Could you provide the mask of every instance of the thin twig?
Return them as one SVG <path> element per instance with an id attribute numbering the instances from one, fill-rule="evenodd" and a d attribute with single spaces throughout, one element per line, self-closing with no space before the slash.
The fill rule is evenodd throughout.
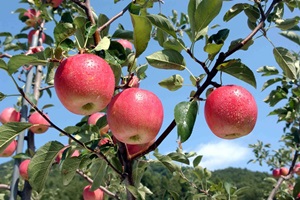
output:
<path id="1" fill-rule="evenodd" d="M 190 49 L 186 49 L 186 51 L 190 56 L 196 63 L 200 64 L 206 73 L 207 75 L 209 73 L 209 69 L 207 67 L 205 63 L 197 59 L 191 51 Z"/>
<path id="2" fill-rule="evenodd" d="M 99 186 L 99 190 L 100 189 L 107 194 L 112 197 L 119 200 L 120 199 L 117 194 L 115 194 L 110 191 L 106 188 L 102 186 Z M 91 184 L 93 183 L 93 180 L 81 170 L 77 169 L 76 172 L 78 174 L 81 176 Z"/>

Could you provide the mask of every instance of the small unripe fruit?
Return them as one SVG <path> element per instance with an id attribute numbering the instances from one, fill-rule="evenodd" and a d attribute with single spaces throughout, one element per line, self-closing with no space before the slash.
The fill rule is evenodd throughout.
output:
<path id="1" fill-rule="evenodd" d="M 88 124 L 92 125 L 96 125 L 97 121 L 106 114 L 101 112 L 95 112 L 97 113 L 93 113 L 93 114 L 89 116 L 87 123 L 88 121 Z M 107 125 L 103 127 L 100 130 L 100 134 L 102 134 L 102 135 L 107 133 L 109 129 L 109 126 Z"/>
<path id="2" fill-rule="evenodd" d="M 129 144 L 144 144 L 149 142 L 153 140 L 157 135 L 161 127 L 163 120 L 163 107 L 161 102 L 159 98 L 153 93 L 149 91 L 143 89 L 137 88 L 130 88 L 125 90 L 114 96 L 112 100 L 108 106 L 107 113 L 107 118 L 110 129 L 114 137 L 118 140 L 124 143 Z"/>
<path id="3" fill-rule="evenodd" d="M 0 157 L 8 157 L 12 156 L 15 151 L 16 151 L 17 146 L 17 142 L 18 141 L 14 140 L 4 149 L 5 150 L 0 153 Z"/>
<path id="4" fill-rule="evenodd" d="M 118 42 L 126 49 L 127 48 L 131 50 L 133 49 L 132 44 L 127 40 L 123 39 L 120 39 L 116 41 Z"/>
<path id="5" fill-rule="evenodd" d="M 86 186 L 83 190 L 83 199 L 86 200 L 103 200 L 104 198 L 104 192 L 100 189 L 99 188 L 93 191 L 89 190 L 91 189 L 91 185 Z"/>
<path id="6" fill-rule="evenodd" d="M 115 78 L 113 72 L 111 68 L 105 60 L 100 57 L 93 54 L 78 54 L 68 58 L 61 62 L 59 66 L 56 71 L 54 79 L 54 85 L 56 93 L 59 99 L 66 109 L 73 113 L 81 115 L 90 115 L 96 112 L 103 110 L 108 104 L 110 102 L 114 92 L 115 84 Z"/>
<path id="7" fill-rule="evenodd" d="M 0 117 L 0 122 L 3 124 L 10 122 L 19 122 L 20 120 L 20 116 L 21 118 L 20 112 L 16 111 L 15 108 L 11 107 L 7 107 L 9 108 L 6 108 L 1 112 Z"/>
<path id="8" fill-rule="evenodd" d="M 221 138 L 228 139 L 232 139 L 244 136 L 250 133 L 253 129 L 255 125 L 257 118 L 257 106 L 254 97 L 244 88 L 240 86 L 234 85 L 229 85 L 225 86 L 222 86 L 216 89 L 209 94 L 205 103 L 204 112 L 206 121 L 211 131 L 217 136 Z"/>
<path id="9" fill-rule="evenodd" d="M 31 114 L 28 119 L 28 122 L 32 124 L 33 126 L 30 127 L 30 131 L 32 131 L 34 133 L 43 133 L 47 131 L 50 125 L 48 121 L 41 115 L 36 111 L 32 113 Z M 48 118 L 49 119 L 48 115 L 47 114 L 43 114 Z"/>
<path id="10" fill-rule="evenodd" d="M 25 180 L 28 180 L 29 179 L 28 174 L 28 168 L 30 161 L 30 159 L 25 159 L 27 160 L 22 161 L 19 166 L 19 173 L 21 177 Z"/>

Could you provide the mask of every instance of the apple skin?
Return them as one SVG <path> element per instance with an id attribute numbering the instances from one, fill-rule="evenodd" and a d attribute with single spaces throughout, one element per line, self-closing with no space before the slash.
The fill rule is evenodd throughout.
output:
<path id="1" fill-rule="evenodd" d="M 83 192 L 83 199 L 86 200 L 103 200 L 104 198 L 104 192 L 100 189 L 99 188 L 93 191 L 89 190 L 91 189 L 91 185 L 88 185 L 84 187 Z"/>
<path id="2" fill-rule="evenodd" d="M 56 71 L 54 79 L 54 85 L 56 93 L 59 99 L 66 109 L 75 114 L 84 115 L 90 115 L 96 112 L 103 110 L 110 102 L 114 92 L 115 84 L 115 78 L 113 72 L 111 68 L 105 60 L 93 54 L 78 54 L 68 58 L 61 62 L 59 66 Z"/>
<path id="3" fill-rule="evenodd" d="M 37 33 L 38 30 L 31 30 L 28 35 L 28 43 L 31 44 L 32 43 L 33 35 Z M 46 39 L 46 36 L 43 32 L 41 36 L 42 41 L 43 43 Z"/>
<path id="4" fill-rule="evenodd" d="M 274 178 L 279 178 L 281 176 L 280 171 L 280 169 L 278 168 L 274 169 L 273 168 L 272 174 Z"/>
<path id="5" fill-rule="evenodd" d="M 234 85 L 225 85 L 227 86 L 222 86 L 216 89 L 209 94 L 205 103 L 204 109 L 204 113 L 206 121 L 211 131 L 217 136 L 224 139 L 232 139 L 241 137 L 246 135 L 250 133 L 253 129 L 256 123 L 258 110 L 257 109 L 257 105 L 255 100 L 251 93 L 244 88 L 240 86 Z"/>
<path id="6" fill-rule="evenodd" d="M 163 107 L 161 102 L 159 98 L 153 93 L 149 91 L 143 89 L 137 88 L 128 88 L 114 96 L 107 109 L 107 118 L 108 124 L 112 133 L 114 137 L 121 142 L 128 144 L 144 144 L 149 142 L 153 140 L 157 135 L 161 127 L 163 120 L 164 115 L 163 111 Z"/>
<path id="7" fill-rule="evenodd" d="M 55 159 L 55 161 L 57 164 L 60 163 L 62 156 L 63 152 L 69 147 L 68 145 L 66 146 L 62 149 L 61 149 Z M 76 149 L 76 151 L 75 149 L 71 156 L 72 157 L 78 157 L 80 155 L 80 151 Z"/>
<path id="8" fill-rule="evenodd" d="M 153 139 L 153 140 L 145 144 L 126 144 L 127 152 L 128 157 L 130 158 L 137 154 L 146 150 L 150 146 L 154 143 L 156 138 Z"/>
<path id="9" fill-rule="evenodd" d="M 300 175 L 300 163 L 297 163 L 294 167 L 294 173 L 297 173 L 295 174 Z"/>
<path id="10" fill-rule="evenodd" d="M 46 0 L 46 2 L 50 4 L 53 8 L 55 8 L 59 7 L 63 0 Z"/>
<path id="11" fill-rule="evenodd" d="M 44 133 L 47 131 L 50 125 L 48 121 L 41 115 L 36 111 L 32 112 L 34 113 L 31 113 L 28 119 L 28 122 L 32 124 L 33 126 L 30 127 L 30 131 L 37 134 Z M 49 120 L 49 117 L 46 113 L 45 115 Z"/>
<path id="12" fill-rule="evenodd" d="M 280 170 L 280 175 L 285 176 L 287 176 L 289 172 L 289 169 L 285 167 L 281 167 Z"/>
<path id="13" fill-rule="evenodd" d="M 0 153 L 0 157 L 8 157 L 12 156 L 15 151 L 16 151 L 17 146 L 17 142 L 18 141 L 14 140 L 4 149 L 5 150 Z"/>
<path id="14" fill-rule="evenodd" d="M 122 39 L 118 39 L 117 42 L 118 42 L 126 49 L 127 48 L 131 50 L 133 49 L 132 45 L 128 40 Z"/>
<path id="15" fill-rule="evenodd" d="M 30 159 L 25 159 L 27 160 L 24 160 L 20 163 L 19 168 L 19 173 L 21 177 L 25 180 L 28 180 L 29 179 L 28 174 L 28 168 L 30 161 Z"/>
<path id="16" fill-rule="evenodd" d="M 88 119 L 87 123 L 91 125 L 96 125 L 97 122 L 102 116 L 107 115 L 105 113 L 101 112 L 97 112 L 92 114 L 91 114 Z M 100 129 L 100 134 L 103 135 L 107 133 L 109 129 L 109 126 L 108 125 L 104 126 L 104 127 Z"/>
<path id="17" fill-rule="evenodd" d="M 5 108 L 0 114 L 0 122 L 3 124 L 10 122 L 19 122 L 20 120 L 21 115 L 20 112 L 16 111 L 15 108 L 11 107 L 7 107 L 9 108 Z"/>

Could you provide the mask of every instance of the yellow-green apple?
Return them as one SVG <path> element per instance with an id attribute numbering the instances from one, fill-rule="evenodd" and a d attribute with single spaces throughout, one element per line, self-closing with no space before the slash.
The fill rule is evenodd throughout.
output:
<path id="1" fill-rule="evenodd" d="M 45 133 L 48 129 L 50 125 L 48 121 L 39 113 L 37 111 L 33 111 L 35 112 L 31 113 L 28 119 L 28 122 L 32 124 L 31 128 L 30 126 L 30 131 L 34 132 L 32 133 L 37 133 L 37 134 L 41 133 Z M 47 114 L 43 114 L 48 118 L 49 120 L 49 116 Z"/>
<path id="2" fill-rule="evenodd" d="M 14 140 L 0 153 L 0 157 L 8 157 L 12 156 L 15 151 L 16 151 L 17 146 L 17 142 L 18 141 Z"/>
<path id="3" fill-rule="evenodd" d="M 103 110 L 108 104 L 110 102 L 114 92 L 115 80 L 113 72 L 111 68 L 107 62 L 99 56 L 92 54 L 77 54 L 66 59 L 62 61 L 56 71 L 54 79 L 54 85 L 56 93 L 58 97 L 61 102 L 70 112 L 81 115 L 90 115 L 96 112 Z"/>
<path id="4" fill-rule="evenodd" d="M 21 177 L 25 180 L 28 180 L 29 179 L 28 174 L 28 168 L 30 161 L 30 159 L 25 159 L 27 160 L 24 160 L 20 163 L 19 168 L 19 173 Z"/>
<path id="5" fill-rule="evenodd" d="M 91 185 L 88 185 L 84 187 L 83 192 L 83 199 L 86 200 L 103 200 L 104 198 L 104 192 L 100 189 L 99 188 L 93 191 L 91 191 Z"/>
<path id="6" fill-rule="evenodd" d="M 97 121 L 102 117 L 106 115 L 105 113 L 101 112 L 97 112 L 92 114 L 88 117 L 88 119 L 87 123 L 91 125 L 96 125 Z M 107 125 L 103 127 L 100 130 L 100 134 L 102 135 L 107 133 L 109 129 L 109 126 Z"/>
<path id="7" fill-rule="evenodd" d="M 208 125 L 211 131 L 217 136 L 221 138 L 228 139 L 232 139 L 244 136 L 250 133 L 253 129 L 256 123 L 257 117 L 257 105 L 255 100 L 251 93 L 244 88 L 240 86 L 234 85 L 225 85 L 227 86 L 222 86 L 212 91 L 208 96 L 205 103 L 204 110 L 205 118 Z"/>
<path id="8" fill-rule="evenodd" d="M 1 112 L 0 117 L 0 122 L 3 124 L 10 122 L 19 122 L 20 120 L 20 116 L 21 118 L 20 112 L 16 111 L 15 108 L 11 107 L 7 107 L 9 108 L 6 108 Z"/>
<path id="9" fill-rule="evenodd" d="M 154 140 L 151 141 L 145 144 L 126 144 L 127 152 L 128 157 L 130 158 L 139 153 L 144 151 L 148 149 L 148 147 L 152 145 L 155 141 L 155 137 Z"/>
<path id="10" fill-rule="evenodd" d="M 289 172 L 289 169 L 285 167 L 281 167 L 280 170 L 280 175 L 285 176 L 287 176 Z"/>
<path id="11" fill-rule="evenodd" d="M 117 42 L 118 42 L 126 49 L 127 48 L 131 50 L 133 49 L 132 45 L 128 40 L 122 39 L 118 39 Z"/>
<path id="12" fill-rule="evenodd" d="M 114 137 L 121 142 L 128 144 L 144 144 L 149 142 L 153 140 L 157 135 L 161 127 L 163 120 L 163 107 L 161 102 L 159 98 L 153 93 L 147 90 L 142 89 L 138 88 L 128 88 L 119 93 L 115 96 L 109 104 L 107 110 L 107 118 L 108 124 L 112 133 Z"/>
<path id="13" fill-rule="evenodd" d="M 297 173 L 295 174 L 300 175 L 300 163 L 297 163 L 294 167 L 294 173 Z"/>
<path id="14" fill-rule="evenodd" d="M 34 9 L 29 9 L 25 12 L 24 12 L 23 16 L 27 17 L 25 22 L 28 26 L 33 27 L 35 27 L 41 24 L 42 20 L 40 16 L 41 12 Z"/>
<path id="15" fill-rule="evenodd" d="M 46 0 L 46 2 L 52 6 L 54 8 L 55 8 L 59 7 L 63 0 Z"/>
<path id="16" fill-rule="evenodd" d="M 279 178 L 281 176 L 280 169 L 281 168 L 275 168 L 277 169 L 273 169 L 272 174 L 274 178 Z"/>
<path id="17" fill-rule="evenodd" d="M 28 35 L 28 43 L 31 44 L 32 43 L 33 35 L 35 35 L 35 33 L 38 38 L 39 36 L 39 31 L 38 30 L 34 30 L 34 29 L 30 31 Z M 41 37 L 42 42 L 44 42 L 46 38 L 46 34 L 45 36 L 44 32 L 42 32 Z"/>

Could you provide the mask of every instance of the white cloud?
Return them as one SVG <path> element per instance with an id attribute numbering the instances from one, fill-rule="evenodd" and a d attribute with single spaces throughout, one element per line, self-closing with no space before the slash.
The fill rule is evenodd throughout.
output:
<path id="1" fill-rule="evenodd" d="M 203 155 L 200 165 L 209 169 L 210 170 L 222 169 L 230 166 L 235 167 L 246 167 L 246 164 L 249 159 L 251 155 L 251 151 L 247 146 L 239 144 L 231 140 L 223 140 L 223 141 L 204 144 L 202 144 L 195 148 L 193 151 L 197 152 L 197 155 Z"/>

